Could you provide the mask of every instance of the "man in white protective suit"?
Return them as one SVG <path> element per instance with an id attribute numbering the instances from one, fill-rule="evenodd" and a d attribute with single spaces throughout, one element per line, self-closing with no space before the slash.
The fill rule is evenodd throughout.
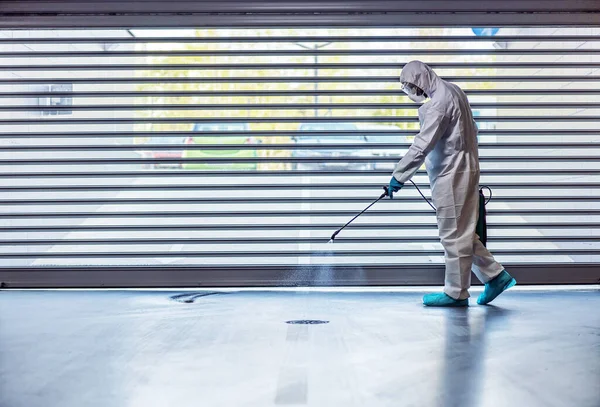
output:
<path id="1" fill-rule="evenodd" d="M 479 186 L 480 172 L 476 124 L 466 95 L 459 87 L 442 79 L 427 65 L 419 61 L 412 61 L 405 66 L 401 73 L 402 90 L 415 102 L 420 103 L 429 98 L 418 110 L 420 129 L 408 151 L 396 166 L 388 189 L 390 198 L 414 175 L 424 162 L 430 181 L 432 198 L 436 211 L 439 234 L 445 253 L 445 286 L 443 292 L 428 294 L 423 297 L 423 303 L 428 306 L 468 306 L 471 269 L 485 285 L 484 291 L 478 298 L 478 304 L 488 304 L 504 291 L 516 284 L 516 280 L 496 261 L 480 240 L 476 232 L 479 209 Z"/>

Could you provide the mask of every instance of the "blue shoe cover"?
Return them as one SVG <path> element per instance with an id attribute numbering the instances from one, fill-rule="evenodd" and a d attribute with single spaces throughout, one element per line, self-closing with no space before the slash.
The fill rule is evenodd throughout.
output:
<path id="1" fill-rule="evenodd" d="M 494 300 L 496 297 L 506 290 L 516 285 L 516 280 L 507 272 L 504 269 L 499 275 L 487 283 L 485 284 L 485 288 L 483 293 L 478 297 L 477 303 L 481 305 L 487 304 Z"/>
<path id="2" fill-rule="evenodd" d="M 461 307 L 468 306 L 468 299 L 456 300 L 444 293 L 432 293 L 430 294 L 426 294 L 423 298 L 423 304 L 427 306 L 438 307 Z"/>

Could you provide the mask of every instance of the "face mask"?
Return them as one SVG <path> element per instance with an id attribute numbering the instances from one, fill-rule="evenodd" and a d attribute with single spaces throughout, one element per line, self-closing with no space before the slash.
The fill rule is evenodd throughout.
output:
<path id="1" fill-rule="evenodd" d="M 421 95 L 411 94 L 407 93 L 407 95 L 413 102 L 420 103 L 424 102 L 427 98 L 425 95 Z"/>
<path id="2" fill-rule="evenodd" d="M 417 103 L 421 103 L 425 101 L 427 99 L 427 95 L 420 89 L 411 84 L 405 83 L 402 84 L 402 89 L 405 94 L 413 101 Z"/>

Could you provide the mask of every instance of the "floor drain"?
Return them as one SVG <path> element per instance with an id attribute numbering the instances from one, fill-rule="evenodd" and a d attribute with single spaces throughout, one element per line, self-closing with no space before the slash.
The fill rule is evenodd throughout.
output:
<path id="1" fill-rule="evenodd" d="M 289 320 L 291 321 L 286 321 L 287 324 L 291 324 L 308 325 L 312 325 L 325 324 L 329 323 L 329 321 L 319 320 Z"/>

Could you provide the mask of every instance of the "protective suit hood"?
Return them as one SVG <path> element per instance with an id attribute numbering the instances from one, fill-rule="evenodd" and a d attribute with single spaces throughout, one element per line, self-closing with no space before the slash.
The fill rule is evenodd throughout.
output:
<path id="1" fill-rule="evenodd" d="M 427 95 L 432 98 L 436 90 L 438 89 L 441 78 L 426 64 L 416 60 L 407 63 L 401 72 L 400 79 L 401 82 L 407 82 L 415 85 L 424 90 Z"/>

